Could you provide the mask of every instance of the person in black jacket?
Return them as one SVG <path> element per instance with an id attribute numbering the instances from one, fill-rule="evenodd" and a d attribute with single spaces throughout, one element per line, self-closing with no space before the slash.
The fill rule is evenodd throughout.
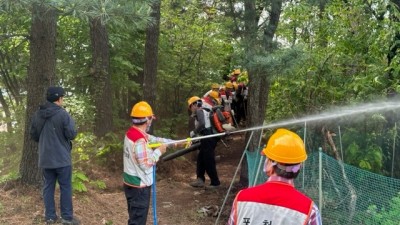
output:
<path id="1" fill-rule="evenodd" d="M 71 158 L 72 140 L 76 137 L 77 133 L 74 121 L 66 110 L 62 106 L 64 98 L 65 92 L 62 87 L 49 87 L 47 91 L 47 102 L 39 107 L 38 111 L 34 113 L 30 129 L 30 133 L 33 140 L 39 143 L 39 166 L 42 170 L 44 180 L 43 193 L 43 197 L 45 209 L 45 216 L 46 224 L 53 224 L 61 222 L 63 224 L 80 224 L 79 220 L 73 217 L 72 190 L 72 162 Z M 56 182 L 58 182 L 60 189 L 60 204 L 61 218 L 57 216 L 54 197 Z"/>

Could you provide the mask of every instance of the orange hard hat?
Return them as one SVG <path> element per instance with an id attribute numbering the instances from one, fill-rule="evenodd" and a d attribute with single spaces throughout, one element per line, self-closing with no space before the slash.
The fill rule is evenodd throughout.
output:
<path id="1" fill-rule="evenodd" d="M 211 86 L 211 89 L 219 89 L 219 84 L 215 83 L 214 82 Z"/>
<path id="2" fill-rule="evenodd" d="M 143 101 L 136 103 L 132 108 L 131 113 L 131 117 L 143 118 L 146 117 L 153 117 L 154 115 L 151 107 L 147 102 Z"/>
<path id="3" fill-rule="evenodd" d="M 238 88 L 238 86 L 237 82 L 234 82 L 233 85 L 235 90 L 239 89 Z"/>
<path id="4" fill-rule="evenodd" d="M 211 91 L 209 94 L 209 96 L 210 96 L 215 99 L 218 99 L 219 97 L 219 92 L 215 91 Z"/>
<path id="5" fill-rule="evenodd" d="M 194 96 L 190 98 L 189 98 L 187 102 L 188 102 L 188 107 L 190 107 L 193 103 L 198 101 L 201 100 L 198 96 Z"/>
<path id="6" fill-rule="evenodd" d="M 290 164 L 299 164 L 307 159 L 307 155 L 304 144 L 303 140 L 295 133 L 286 129 L 281 128 L 276 131 L 269 139 L 266 147 L 262 151 L 268 158 L 274 161 L 279 163 Z"/>
<path id="7" fill-rule="evenodd" d="M 233 86 L 232 82 L 229 82 L 229 81 L 225 83 L 225 88 L 233 88 Z"/>

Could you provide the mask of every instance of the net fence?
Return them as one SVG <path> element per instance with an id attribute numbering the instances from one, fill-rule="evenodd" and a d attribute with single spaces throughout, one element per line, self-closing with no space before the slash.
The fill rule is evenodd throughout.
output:
<path id="1" fill-rule="evenodd" d="M 387 177 L 363 170 L 353 166 L 345 164 L 329 156 L 322 152 L 317 151 L 309 155 L 299 175 L 295 180 L 295 185 L 297 189 L 301 191 L 314 200 L 317 204 L 321 212 L 323 224 L 336 225 L 334 224 L 358 225 L 362 224 L 371 225 L 375 224 L 390 225 L 400 225 L 400 180 Z M 246 156 L 248 164 L 249 180 L 250 186 L 263 183 L 267 178 L 263 170 L 263 165 L 266 158 L 261 155 L 259 150 L 252 152 L 247 151 Z"/>

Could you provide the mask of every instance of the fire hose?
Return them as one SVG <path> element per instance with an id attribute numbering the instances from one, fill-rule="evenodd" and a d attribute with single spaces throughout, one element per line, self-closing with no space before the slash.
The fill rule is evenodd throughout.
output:
<path id="1" fill-rule="evenodd" d="M 161 156 L 161 160 L 164 161 L 168 161 L 186 154 L 193 151 L 197 150 L 200 146 L 200 140 L 208 138 L 224 136 L 241 132 L 253 131 L 254 130 L 263 129 L 258 127 L 256 128 L 251 128 L 229 132 L 226 132 L 214 134 L 203 136 L 198 136 L 196 137 L 179 140 L 168 142 L 164 144 L 170 145 L 174 145 L 173 144 L 185 142 L 191 143 L 195 143 L 183 149 L 181 149 L 169 154 Z M 164 143 L 151 143 L 150 145 L 149 143 L 149 147 L 154 148 L 160 147 L 159 146 Z"/>

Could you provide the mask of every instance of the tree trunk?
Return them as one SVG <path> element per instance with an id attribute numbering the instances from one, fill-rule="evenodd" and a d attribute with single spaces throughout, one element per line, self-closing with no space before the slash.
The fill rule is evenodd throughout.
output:
<path id="1" fill-rule="evenodd" d="M 251 58 L 253 58 L 258 45 L 256 36 L 257 30 L 257 15 L 255 6 L 257 2 L 254 0 L 245 0 L 244 3 L 245 10 L 244 13 L 244 20 L 245 30 L 243 39 L 245 44 L 245 58 L 247 59 L 247 63 L 251 61 Z M 249 183 L 248 176 L 248 165 L 247 160 L 243 160 L 241 165 L 240 178 L 239 182 L 242 187 L 247 187 Z M 254 121 L 254 116 L 253 112 L 256 108 L 252 108 L 252 104 L 249 104 L 251 101 L 251 89 L 249 88 L 248 111 L 247 120 L 247 126 L 253 127 Z M 248 133 L 246 135 L 245 142 L 253 141 L 255 136 Z M 255 70 L 251 68 L 247 68 L 249 75 L 249 80 L 253 79 L 251 75 L 255 74 Z M 250 144 L 248 149 L 245 149 L 249 151 L 254 151 L 254 145 Z M 251 140 L 248 139 L 252 136 Z M 251 83 L 248 84 L 251 86 Z"/>
<path id="2" fill-rule="evenodd" d="M 156 80 L 157 75 L 158 55 L 158 44 L 159 36 L 160 12 L 161 0 L 155 0 L 152 6 L 152 11 L 151 16 L 154 20 L 148 25 L 146 33 L 147 37 L 146 36 L 145 51 L 144 69 L 143 92 L 143 98 L 153 107 L 155 107 L 156 95 L 156 89 L 157 85 Z"/>
<path id="3" fill-rule="evenodd" d="M 277 29 L 281 12 L 282 4 L 282 0 L 273 0 L 265 4 L 264 7 L 269 9 L 269 17 L 263 32 L 264 34 L 261 41 L 257 36 L 258 30 L 258 19 L 255 0 L 245 0 L 245 32 L 244 41 L 247 43 L 246 48 L 247 69 L 249 74 L 249 80 L 248 119 L 247 125 L 250 127 L 262 126 L 265 119 L 265 114 L 268 101 L 268 97 L 270 85 L 268 73 L 261 68 L 259 68 L 252 66 L 252 61 L 257 54 L 266 55 L 266 53 L 272 53 L 276 48 L 273 42 L 273 38 Z M 255 131 L 251 140 L 249 140 L 250 134 L 246 134 L 246 142 L 250 141 L 248 151 L 252 151 L 259 150 L 262 131 Z M 241 185 L 248 185 L 247 164 L 242 164 L 240 180 Z"/>
<path id="4" fill-rule="evenodd" d="M 113 127 L 112 93 L 111 86 L 110 63 L 110 56 L 108 42 L 108 33 L 106 29 L 106 25 L 102 23 L 101 18 L 92 18 L 90 21 L 90 33 L 92 48 L 92 66 L 90 71 L 93 78 L 92 94 L 94 103 L 96 109 L 94 123 L 94 134 L 98 137 L 104 137 L 107 133 L 112 131 Z"/>
<path id="5" fill-rule="evenodd" d="M 151 16 L 154 20 L 148 24 L 146 35 L 145 51 L 143 83 L 143 97 L 157 112 L 156 101 L 156 90 L 157 86 L 156 79 L 157 75 L 158 57 L 158 44 L 160 29 L 160 14 L 161 0 L 157 0 L 153 2 Z M 154 125 L 150 129 L 149 133 L 153 133 Z"/>
<path id="6" fill-rule="evenodd" d="M 38 165 L 38 147 L 37 143 L 31 140 L 29 132 L 32 116 L 34 112 L 38 109 L 38 106 L 44 99 L 47 87 L 56 83 L 55 69 L 56 63 L 55 49 L 56 43 L 56 30 L 57 14 L 54 8 L 48 7 L 44 5 L 34 3 L 32 9 L 32 21 L 30 35 L 31 35 L 30 50 L 30 60 L 28 69 L 27 84 L 27 103 L 25 121 L 24 143 L 20 167 L 21 183 L 32 185 L 41 185 L 41 174 Z"/>

